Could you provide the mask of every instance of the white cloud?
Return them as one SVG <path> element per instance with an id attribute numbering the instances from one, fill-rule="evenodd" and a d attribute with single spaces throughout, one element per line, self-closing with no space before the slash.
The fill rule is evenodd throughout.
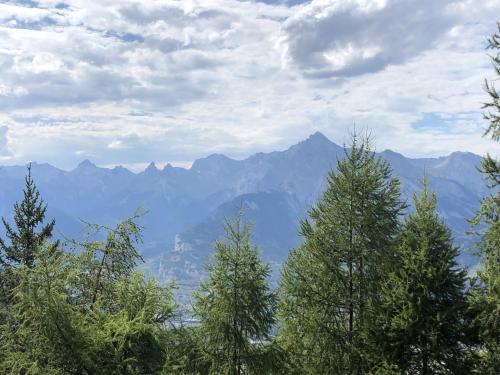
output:
<path id="1" fill-rule="evenodd" d="M 63 62 L 52 53 L 41 52 L 34 55 L 30 62 L 24 67 L 25 70 L 30 71 L 36 74 L 44 72 L 55 72 L 59 70 L 63 67 Z"/>
<path id="2" fill-rule="evenodd" d="M 380 148 L 392 148 L 411 155 L 436 155 L 460 149 L 482 153 L 495 147 L 481 137 L 480 103 L 486 99 L 481 87 L 483 79 L 493 72 L 483 48 L 485 37 L 494 30 L 496 20 L 491 15 L 500 14 L 499 1 L 363 0 L 318 0 L 291 7 L 252 1 L 221 0 L 165 1 L 103 1 L 67 0 L 64 7 L 56 0 L 40 0 L 38 8 L 11 4 L 0 9 L 0 123 L 8 124 L 11 153 L 7 163 L 23 163 L 28 160 L 47 161 L 63 167 L 75 166 L 84 157 L 103 165 L 118 164 L 141 165 L 152 160 L 182 162 L 214 152 L 221 152 L 240 158 L 254 152 L 283 148 L 319 129 L 341 144 L 353 123 L 372 128 Z M 416 126 L 428 116 L 437 126 Z"/>
<path id="3" fill-rule="evenodd" d="M 6 126 L 0 126 L 0 157 L 10 156 L 10 153 L 7 136 L 9 128 Z"/>
<path id="4" fill-rule="evenodd" d="M 106 146 L 110 149 L 115 150 L 128 150 L 141 147 L 142 146 L 146 146 L 142 142 L 141 138 L 136 134 L 129 134 L 125 136 L 121 136 L 113 140 Z"/>
<path id="5" fill-rule="evenodd" d="M 48 10 L 32 7 L 17 6 L 13 4 L 0 4 L 0 21 L 5 22 L 11 22 L 11 26 L 16 26 L 18 23 L 35 22 L 39 21 L 45 18 L 50 16 L 52 14 Z"/>

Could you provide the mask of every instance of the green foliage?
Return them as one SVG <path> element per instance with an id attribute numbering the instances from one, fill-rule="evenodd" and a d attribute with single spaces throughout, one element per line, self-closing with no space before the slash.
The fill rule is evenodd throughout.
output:
<path id="1" fill-rule="evenodd" d="M 206 359 L 210 364 L 210 374 L 243 374 L 270 373 L 275 362 L 270 356 L 272 346 L 270 342 L 269 332 L 275 322 L 276 296 L 268 287 L 269 267 L 261 262 L 258 251 L 250 242 L 250 227 L 242 221 L 241 211 L 233 222 L 226 222 L 226 240 L 215 242 L 214 262 L 209 266 L 210 278 L 201 284 L 199 292 L 195 294 L 194 314 L 201 319 L 200 333 L 202 338 L 202 349 Z"/>
<path id="2" fill-rule="evenodd" d="M 10 225 L 3 217 L 2 222 L 5 228 L 7 240 L 0 238 L 0 343 L 4 343 L 17 327 L 18 323 L 13 315 L 14 296 L 13 291 L 20 283 L 18 268 L 34 268 L 36 250 L 39 245 L 50 239 L 55 223 L 54 219 L 46 225 L 44 222 L 47 206 L 42 200 L 31 176 L 31 165 L 28 165 L 23 198 L 20 204 L 16 202 L 14 206 L 14 220 L 15 226 Z M 0 365 L 6 360 L 7 352 L 2 350 L 0 354 Z M 49 246 L 49 251 L 55 252 L 58 243 Z"/>
<path id="3" fill-rule="evenodd" d="M 1 360 L 4 373 L 15 374 L 137 374 L 160 373 L 167 357 L 166 353 L 174 343 L 167 325 L 174 315 L 175 306 L 170 287 L 161 287 L 153 280 L 147 279 L 133 270 L 139 258 L 135 245 L 140 236 L 138 227 L 131 218 L 109 231 L 105 241 L 84 242 L 76 254 L 53 250 L 50 246 L 39 246 L 32 267 L 22 266 L 16 270 L 20 283 L 15 289 L 15 326 L 0 345 L 5 357 Z"/>
<path id="4" fill-rule="evenodd" d="M 489 111 L 484 116 L 490 123 L 484 135 L 490 135 L 494 141 L 500 141 L 500 93 L 495 89 L 492 79 L 491 81 L 485 80 L 485 89 L 489 96 L 491 101 L 484 104 L 483 107 Z M 500 51 L 500 23 L 497 24 L 498 32 L 489 37 L 487 48 L 494 51 Z M 496 52 L 491 58 L 495 72 L 497 77 L 500 77 L 500 53 Z"/>
<path id="5" fill-rule="evenodd" d="M 414 196 L 415 211 L 406 218 L 397 239 L 397 254 L 393 268 L 386 277 L 383 287 L 383 314 L 379 317 L 384 334 L 384 342 L 388 361 L 396 365 L 401 374 L 469 374 L 464 361 L 466 348 L 465 341 L 464 315 L 466 310 L 465 291 L 466 272 L 458 267 L 456 261 L 459 251 L 454 245 L 449 230 L 436 214 L 436 196 L 429 193 L 426 182 L 420 197 Z"/>
<path id="6" fill-rule="evenodd" d="M 500 314 L 500 197 L 497 187 L 497 192 L 486 198 L 481 202 L 481 207 L 472 221 L 473 225 L 482 227 L 479 233 L 481 238 L 477 245 L 481 255 L 481 262 L 477 273 L 478 279 L 470 292 L 470 309 L 475 316 L 474 325 L 479 332 L 481 363 L 480 370 L 481 374 L 499 374 L 500 368 Z M 485 161 L 483 165 L 489 162 Z"/>
<path id="7" fill-rule="evenodd" d="M 483 199 L 476 215 L 471 221 L 472 225 L 478 228 L 481 239 L 478 245 L 481 255 L 481 266 L 478 272 L 479 282 L 470 292 L 470 310 L 476 314 L 475 325 L 479 331 L 480 340 L 479 351 L 481 362 L 478 372 L 482 374 L 496 374 L 500 373 L 500 243 L 500 161 L 487 154 L 482 163 L 481 169 L 485 176 L 491 189 L 491 194 Z M 491 136 L 492 140 L 498 142 L 500 138 L 500 95 L 492 82 L 486 81 L 486 90 L 491 100 L 483 106 L 488 110 L 484 117 L 490 122 L 485 134 Z M 488 48 L 497 52 L 491 57 L 496 75 L 500 79 L 500 24 L 498 24 L 498 33 L 494 34 L 488 41 Z"/>
<path id="8" fill-rule="evenodd" d="M 27 172 L 25 179 L 24 197 L 20 204 L 16 202 L 14 206 L 14 215 L 15 229 L 2 217 L 2 221 L 5 228 L 7 237 L 10 243 L 6 243 L 3 239 L 0 238 L 0 265 L 16 267 L 23 264 L 31 268 L 34 262 L 36 247 L 51 237 L 55 222 L 54 220 L 47 224 L 43 225 L 47 206 L 41 198 L 38 189 L 37 189 L 31 176 L 31 165 L 28 165 Z"/>
<path id="9" fill-rule="evenodd" d="M 211 365 L 203 351 L 203 339 L 201 330 L 197 327 L 184 327 L 182 326 L 175 329 L 175 334 L 172 335 L 171 350 L 167 351 L 165 363 L 162 374 L 167 375 L 175 374 L 180 375 L 202 375 L 209 374 Z"/>
<path id="10" fill-rule="evenodd" d="M 363 139 L 360 143 L 354 134 L 351 148 L 347 150 L 344 160 L 338 161 L 338 171 L 329 173 L 327 189 L 321 201 L 309 211 L 310 220 L 306 219 L 301 223 L 301 233 L 306 240 L 302 246 L 291 252 L 283 270 L 281 285 L 280 318 L 281 322 L 280 341 L 288 353 L 289 372 L 300 374 L 343 374 L 366 373 L 374 366 L 374 333 L 373 319 L 379 308 L 380 285 L 387 265 L 392 256 L 392 241 L 398 225 L 398 218 L 404 206 L 400 201 L 399 181 L 391 177 L 391 171 L 387 163 L 376 157 L 370 149 L 369 140 Z"/>
<path id="11" fill-rule="evenodd" d="M 95 304 L 99 299 L 105 303 L 114 303 L 113 294 L 113 285 L 122 280 L 128 280 L 138 264 L 143 261 L 137 249 L 136 245 L 142 241 L 141 228 L 134 222 L 141 216 L 139 214 L 120 223 L 114 229 L 94 224 L 88 224 L 89 234 L 87 240 L 81 243 L 70 241 L 75 250 L 74 253 L 79 255 L 74 256 L 75 267 L 73 267 L 72 276 L 76 283 L 82 283 L 79 294 L 74 297 L 77 303 L 88 303 Z M 92 240 L 100 235 L 105 232 L 105 241 Z"/>
<path id="12" fill-rule="evenodd" d="M 22 265 L 32 268 L 37 246 L 50 238 L 55 224 L 54 220 L 47 224 L 43 224 L 47 207 L 42 200 L 31 176 L 31 165 L 28 165 L 25 180 L 24 194 L 22 202 L 14 204 L 14 217 L 15 227 L 11 226 L 3 217 L 2 220 L 6 232 L 7 240 L 0 238 L 0 320 L 8 319 L 8 310 L 12 302 L 12 289 L 18 284 L 18 280 L 16 279 L 14 269 Z"/>

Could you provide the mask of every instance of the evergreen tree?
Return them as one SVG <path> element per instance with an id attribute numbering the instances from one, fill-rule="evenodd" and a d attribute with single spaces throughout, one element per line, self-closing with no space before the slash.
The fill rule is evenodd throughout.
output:
<path id="1" fill-rule="evenodd" d="M 492 193 L 483 199 L 479 210 L 471 222 L 475 226 L 480 228 L 481 241 L 478 245 L 481 253 L 481 267 L 478 273 L 480 284 L 473 289 L 471 295 L 471 310 L 477 313 L 476 325 L 479 330 L 481 345 L 479 350 L 482 360 L 479 372 L 483 374 L 500 374 L 500 239 L 500 161 L 487 154 L 483 160 L 481 169 L 487 180 Z M 486 81 L 485 88 L 491 100 L 483 106 L 489 111 L 485 114 L 485 118 L 490 122 L 485 134 L 491 136 L 493 141 L 500 142 L 500 93 L 494 88 L 493 80 L 490 82 Z M 488 48 L 496 52 L 492 59 L 496 75 L 500 79 L 500 22 L 498 26 L 498 33 L 494 34 L 488 41 Z"/>
<path id="2" fill-rule="evenodd" d="M 161 374 L 166 375 L 170 375 L 174 374 L 181 375 L 208 375 L 210 372 L 211 364 L 204 354 L 203 337 L 203 332 L 199 327 L 193 326 L 189 327 L 181 326 L 176 328 L 173 336 L 175 344 L 172 348 L 166 352 L 165 364 Z"/>
<path id="3" fill-rule="evenodd" d="M 399 181 L 391 177 L 391 170 L 388 164 L 375 156 L 370 148 L 369 139 L 359 140 L 354 134 L 351 148 L 347 150 L 344 159 L 338 161 L 337 172 L 329 172 L 327 189 L 321 201 L 309 211 L 309 218 L 301 222 L 301 234 L 305 239 L 304 244 L 291 252 L 283 270 L 281 285 L 280 317 L 281 323 L 280 342 L 289 354 L 291 367 L 288 371 L 300 374 L 356 374 L 367 373 L 376 359 L 374 353 L 373 336 L 373 318 L 379 307 L 380 287 L 386 265 L 392 255 L 392 243 L 398 224 L 398 218 L 404 207 L 400 200 Z"/>
<path id="4" fill-rule="evenodd" d="M 466 272 L 458 267 L 456 261 L 459 251 L 453 244 L 450 231 L 436 213 L 436 196 L 428 191 L 427 183 L 425 182 L 420 198 L 414 195 L 415 212 L 408 216 L 401 229 L 397 239 L 397 254 L 393 269 L 387 276 L 383 288 L 383 307 L 386 319 L 380 323 L 385 334 L 384 340 L 388 362 L 394 364 L 400 374 L 469 374 L 463 361 L 465 354 L 464 336 L 465 290 Z"/>
<path id="5" fill-rule="evenodd" d="M 140 238 L 139 228 L 132 218 L 111 229 L 106 229 L 107 235 L 105 241 L 86 241 L 74 252 L 53 251 L 50 246 L 38 245 L 32 268 L 24 264 L 14 270 L 20 284 L 14 289 L 15 295 L 14 316 L 16 325 L 9 330 L 0 330 L 6 333 L 0 342 L 0 373 L 13 374 L 156 374 L 161 372 L 168 358 L 167 353 L 175 352 L 177 344 L 169 323 L 174 317 L 175 305 L 170 287 L 160 287 L 155 281 L 137 273 L 135 268 L 140 259 L 136 246 Z"/>
<path id="6" fill-rule="evenodd" d="M 22 202 L 14 204 L 14 217 L 15 227 L 11 226 L 3 217 L 2 221 L 6 231 L 7 241 L 0 239 L 0 341 L 4 340 L 4 336 L 12 333 L 11 328 L 18 326 L 13 316 L 12 306 L 14 302 L 13 289 L 20 283 L 15 269 L 22 266 L 32 268 L 34 265 L 35 254 L 38 246 L 51 237 L 55 221 L 43 224 L 47 207 L 42 200 L 31 176 L 31 165 L 28 165 L 25 180 L 24 196 Z M 53 252 L 57 247 L 57 242 L 50 246 Z"/>
<path id="7" fill-rule="evenodd" d="M 250 226 L 242 221 L 241 211 L 233 222 L 225 221 L 226 240 L 215 242 L 214 262 L 209 266 L 210 278 L 201 284 L 200 291 L 195 294 L 194 314 L 201 319 L 202 348 L 211 367 L 210 373 L 231 375 L 272 373 L 272 361 L 267 360 L 271 347 L 269 333 L 275 321 L 276 296 L 268 287 L 269 267 L 261 262 L 258 249 L 251 244 L 250 233 Z"/>
<path id="8" fill-rule="evenodd" d="M 55 224 L 55 219 L 47 224 L 43 224 L 45 217 L 47 206 L 41 198 L 38 190 L 31 176 L 31 163 L 27 168 L 27 174 L 25 178 L 24 198 L 20 204 L 16 202 L 14 206 L 14 215 L 15 229 L 2 217 L 2 220 L 9 243 L 0 238 L 0 265 L 16 267 L 23 264 L 30 268 L 33 267 L 34 259 L 37 246 L 41 244 L 52 236 L 52 232 Z"/>

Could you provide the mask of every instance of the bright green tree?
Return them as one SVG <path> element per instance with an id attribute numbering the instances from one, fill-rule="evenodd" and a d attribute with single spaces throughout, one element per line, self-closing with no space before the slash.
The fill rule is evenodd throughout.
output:
<path id="1" fill-rule="evenodd" d="M 398 226 L 398 219 L 404 207 L 400 200 L 400 182 L 392 177 L 389 165 L 376 156 L 370 149 L 369 139 L 360 140 L 354 134 L 351 148 L 346 149 L 345 159 L 338 161 L 337 170 L 329 173 L 327 188 L 322 198 L 309 212 L 310 219 L 305 219 L 301 224 L 301 234 L 305 240 L 304 244 L 290 253 L 282 274 L 279 316 L 281 321 L 280 342 L 289 355 L 290 371 L 300 374 L 354 374 L 367 373 L 377 359 L 373 321 L 380 304 L 380 287 L 387 265 L 392 257 L 392 242 Z"/>
<path id="2" fill-rule="evenodd" d="M 38 245 L 32 268 L 22 265 L 15 272 L 21 283 L 15 288 L 15 303 L 14 308 L 15 326 L 0 344 L 0 351 L 4 355 L 0 368 L 7 374 L 145 374 L 161 373 L 169 352 L 177 349 L 169 323 L 174 316 L 175 305 L 170 288 L 159 286 L 154 280 L 145 278 L 134 270 L 140 259 L 136 246 L 140 236 L 140 229 L 132 218 L 108 230 L 104 241 L 86 241 L 74 252 L 53 251 L 50 246 Z"/>
<path id="3" fill-rule="evenodd" d="M 162 371 L 162 375 L 206 375 L 210 373 L 211 364 L 206 356 L 204 352 L 204 342 L 203 333 L 199 326 L 181 326 L 175 327 L 175 331 L 172 337 L 174 345 L 170 345 L 170 350 L 166 351 L 165 364 Z"/>
<path id="4" fill-rule="evenodd" d="M 384 338 L 381 342 L 386 347 L 388 363 L 394 364 L 400 374 L 469 374 L 464 362 L 465 355 L 464 316 L 466 309 L 465 289 L 466 271 L 458 267 L 456 259 L 459 254 L 458 248 L 454 246 L 450 231 L 436 213 L 436 195 L 428 191 L 426 181 L 420 196 L 414 195 L 415 212 L 407 217 L 397 238 L 397 255 L 392 270 L 386 277 L 383 286 L 383 309 L 386 314 L 380 324 L 383 328 Z"/>
<path id="5" fill-rule="evenodd" d="M 482 361 L 478 371 L 482 374 L 500 374 L 500 239 L 500 161 L 487 153 L 482 163 L 481 169 L 487 179 L 491 194 L 482 200 L 480 208 L 471 223 L 479 229 L 480 240 L 479 245 L 481 256 L 481 266 L 478 272 L 479 282 L 471 293 L 471 309 L 477 313 L 476 324 L 479 330 L 481 344 L 478 350 Z M 492 81 L 486 81 L 485 88 L 491 100 L 483 105 L 486 110 L 485 117 L 490 123 L 484 135 L 488 135 L 496 142 L 500 141 L 500 95 Z M 488 48 L 494 51 L 492 59 L 496 75 L 500 79 L 500 24 L 498 24 L 498 33 L 494 34 L 488 41 Z"/>
<path id="6" fill-rule="evenodd" d="M 209 267 L 209 279 L 201 284 L 200 289 L 195 295 L 194 315 L 199 318 L 203 349 L 205 356 L 211 367 L 210 373 L 231 375 L 272 373 L 274 364 L 269 358 L 272 348 L 270 340 L 270 331 L 275 322 L 276 297 L 267 283 L 270 272 L 269 266 L 263 264 L 260 258 L 258 249 L 251 244 L 251 227 L 244 223 L 241 211 L 233 222 L 225 221 L 226 240 L 215 242 L 215 250 L 212 263 Z"/>

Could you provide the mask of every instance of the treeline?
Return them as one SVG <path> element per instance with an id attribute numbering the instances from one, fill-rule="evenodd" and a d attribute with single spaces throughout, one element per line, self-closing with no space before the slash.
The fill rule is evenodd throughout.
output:
<path id="1" fill-rule="evenodd" d="M 261 261 L 258 249 L 251 243 L 251 228 L 240 212 L 234 220 L 225 222 L 226 238 L 216 242 L 207 278 L 193 295 L 192 315 L 199 323 L 184 326 L 170 286 L 164 286 L 138 272 L 136 267 L 142 260 L 137 248 L 142 238 L 136 216 L 111 228 L 90 224 L 89 229 L 94 235 L 83 241 L 51 241 L 55 222 L 45 223 L 46 206 L 40 196 L 28 168 L 23 201 L 14 206 L 14 225 L 4 221 L 6 239 L 0 240 L 0 374 L 416 374 L 500 374 L 500 192 L 500 162 L 487 154 L 481 166 L 491 188 L 491 195 L 484 199 L 471 223 L 479 238 L 480 267 L 476 275 L 471 276 L 457 264 L 458 248 L 454 246 L 450 230 L 436 212 L 436 197 L 423 178 L 421 193 L 414 195 L 411 208 L 401 198 L 399 179 L 393 177 L 390 165 L 373 154 L 369 139 L 354 135 L 345 156 L 328 176 L 328 186 L 322 198 L 310 210 L 300 227 L 303 244 L 289 253 L 277 291 L 269 286 L 270 268 Z M 500 141 L 500 95 L 491 84 L 486 84 L 491 101 L 485 105 L 490 126 L 487 131 L 494 141 Z M 500 50 L 500 34 L 489 39 L 490 48 Z M 500 77 L 500 59 L 498 55 L 492 59 Z"/>

